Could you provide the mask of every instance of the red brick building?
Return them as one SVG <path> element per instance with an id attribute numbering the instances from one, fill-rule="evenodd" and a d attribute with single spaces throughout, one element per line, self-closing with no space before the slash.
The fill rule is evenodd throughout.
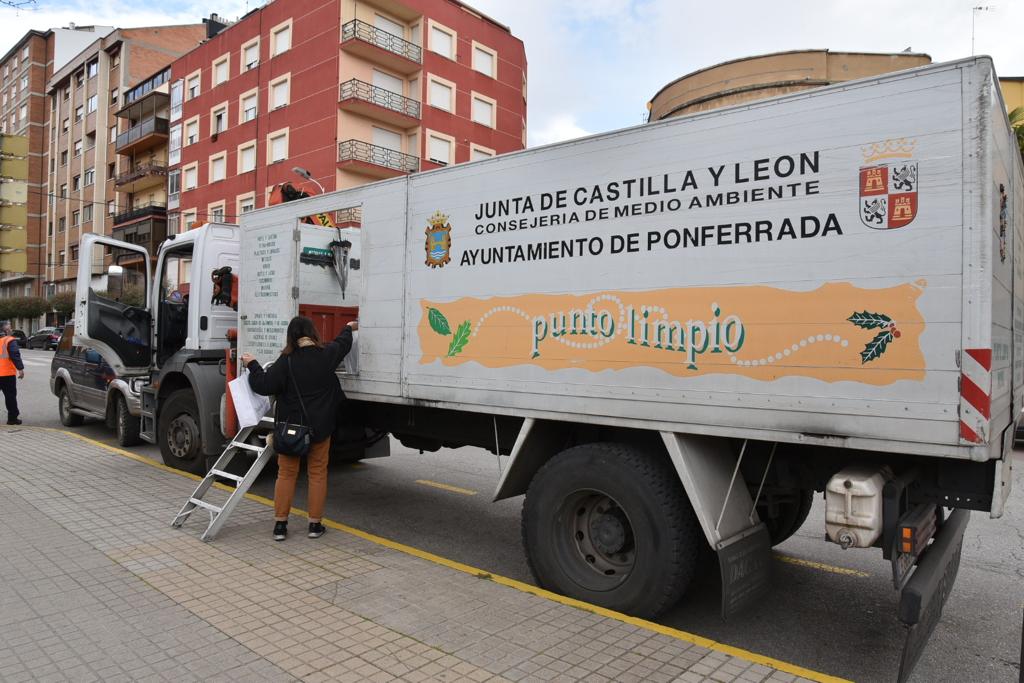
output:
<path id="1" fill-rule="evenodd" d="M 291 168 L 304 167 L 328 191 L 429 168 L 522 149 L 525 145 L 526 107 L 526 62 L 523 44 L 505 27 L 455 0 L 278 0 L 253 11 L 172 64 L 168 190 L 169 232 L 175 231 L 173 210 L 177 209 L 181 228 L 215 219 L 234 221 L 239 214 L 265 205 L 270 190 L 280 182 L 303 183 Z"/>

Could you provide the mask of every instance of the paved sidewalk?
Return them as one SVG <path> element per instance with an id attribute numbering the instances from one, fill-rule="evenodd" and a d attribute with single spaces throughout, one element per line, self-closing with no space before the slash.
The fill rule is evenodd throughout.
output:
<path id="1" fill-rule="evenodd" d="M 242 501 L 214 544 L 199 542 L 200 514 L 179 531 L 168 524 L 196 482 L 62 432 L 25 428 L 0 429 L 0 681 L 38 680 L 383 681 L 397 680 L 769 681 L 806 680 L 718 648 L 708 649 L 687 639 L 538 596 L 334 529 L 315 542 L 299 534 L 280 544 L 269 539 L 271 511 L 257 500 Z M 304 528 L 303 520 L 292 521 L 296 532 Z M 821 681 L 828 678 L 791 668 Z"/>

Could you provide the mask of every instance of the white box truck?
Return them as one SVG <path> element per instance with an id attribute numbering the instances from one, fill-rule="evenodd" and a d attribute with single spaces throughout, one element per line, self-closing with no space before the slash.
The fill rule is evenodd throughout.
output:
<path id="1" fill-rule="evenodd" d="M 908 675 L 952 587 L 969 509 L 1000 515 L 1009 490 L 1014 425 L 1022 408 L 1024 361 L 1024 173 L 989 58 L 935 65 L 581 139 L 270 207 L 241 217 L 241 228 L 213 224 L 177 237 L 162 246 L 147 310 L 131 309 L 91 291 L 88 269 L 79 278 L 77 337 L 108 354 L 117 371 L 148 376 L 149 438 L 160 442 L 170 463 L 200 442 L 212 454 L 221 444 L 219 390 L 199 388 L 195 377 L 218 370 L 234 311 L 198 284 L 185 308 L 168 296 L 169 264 L 188 253 L 195 276 L 229 266 L 237 277 L 239 349 L 270 363 L 282 347 L 284 325 L 299 311 L 337 321 L 332 311 L 360 318 L 355 364 L 340 374 L 361 428 L 424 450 L 472 445 L 511 456 L 494 497 L 525 495 L 521 531 L 530 566 L 543 587 L 641 616 L 657 614 L 678 600 L 696 570 L 698 549 L 708 545 L 718 554 L 727 616 L 757 597 L 768 586 L 769 548 L 797 531 L 816 491 L 826 493 L 828 538 L 846 548 L 875 548 L 890 563 L 908 633 L 902 676 Z M 84 262 L 102 262 L 101 246 L 139 251 L 138 247 L 86 235 Z M 321 228 L 303 220 L 312 215 L 349 219 L 348 228 Z"/>

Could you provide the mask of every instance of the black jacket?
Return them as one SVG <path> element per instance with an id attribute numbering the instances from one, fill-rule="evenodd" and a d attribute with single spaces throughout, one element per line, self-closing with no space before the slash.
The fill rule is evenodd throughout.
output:
<path id="1" fill-rule="evenodd" d="M 320 349 L 312 346 L 297 348 L 290 356 L 282 355 L 265 371 L 256 360 L 248 365 L 250 386 L 256 394 L 277 396 L 277 414 L 280 421 L 305 424 L 311 428 L 313 442 L 318 442 L 331 436 L 334 432 L 338 407 L 344 396 L 335 372 L 339 364 L 351 349 L 353 338 L 351 328 L 346 325 L 337 338 Z M 296 384 L 301 395 L 307 419 L 303 419 L 300 405 L 296 392 Z M 289 357 L 295 381 L 288 375 Z"/>

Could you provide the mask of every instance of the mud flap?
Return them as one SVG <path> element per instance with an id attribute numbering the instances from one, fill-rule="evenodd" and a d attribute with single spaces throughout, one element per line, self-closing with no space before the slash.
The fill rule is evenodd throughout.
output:
<path id="1" fill-rule="evenodd" d="M 769 590 L 771 582 L 771 549 L 770 536 L 765 525 L 761 523 L 719 543 L 717 549 L 721 575 L 722 606 L 721 611 L 723 619 L 727 619 L 753 605 Z"/>
<path id="2" fill-rule="evenodd" d="M 901 593 L 899 605 L 899 619 L 907 628 L 907 635 L 901 658 L 898 681 L 902 683 L 909 678 L 941 616 L 943 607 L 952 590 L 960 564 L 964 532 L 970 515 L 969 511 L 960 509 L 952 512 L 937 534 L 934 541 L 921 558 Z"/>

